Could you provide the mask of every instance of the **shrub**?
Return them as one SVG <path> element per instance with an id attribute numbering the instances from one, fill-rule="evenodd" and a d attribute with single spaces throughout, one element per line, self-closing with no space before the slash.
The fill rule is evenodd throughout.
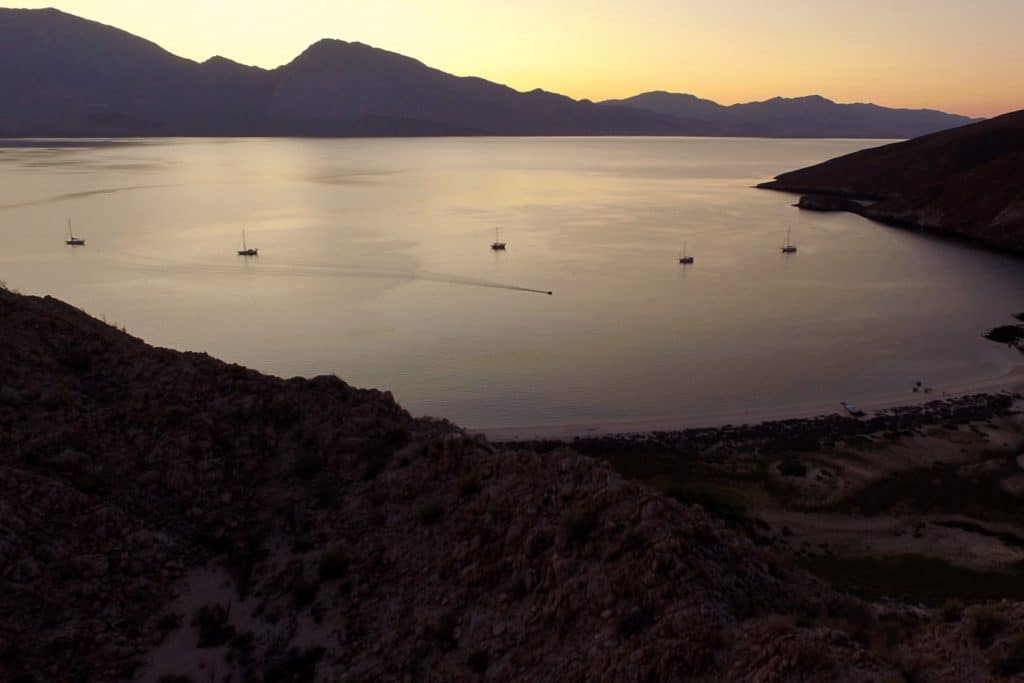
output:
<path id="1" fill-rule="evenodd" d="M 319 588 L 319 583 L 304 576 L 300 575 L 293 580 L 291 586 L 291 592 L 295 605 L 300 609 L 311 603 L 315 598 Z"/>
<path id="2" fill-rule="evenodd" d="M 180 427 L 186 423 L 189 417 L 190 413 L 189 409 L 181 405 L 169 405 L 164 411 L 163 417 L 166 425 L 172 428 Z"/>
<path id="3" fill-rule="evenodd" d="M 719 497 L 707 491 L 693 490 L 687 490 L 678 486 L 672 486 L 665 490 L 666 495 L 684 504 L 691 505 L 698 505 L 711 515 L 737 527 L 747 527 L 750 523 L 746 510 L 742 507 Z"/>
<path id="4" fill-rule="evenodd" d="M 437 503 L 428 503 L 421 508 L 419 512 L 419 517 L 421 522 L 426 525 L 433 525 L 440 521 L 443 516 L 443 508 Z"/>
<path id="5" fill-rule="evenodd" d="M 341 550 L 337 549 L 326 551 L 321 557 L 319 567 L 319 573 L 320 579 L 326 581 L 340 578 L 346 574 L 348 567 L 348 562 L 347 558 Z"/>
<path id="6" fill-rule="evenodd" d="M 510 587 L 509 593 L 513 600 L 520 600 L 527 595 L 527 587 L 525 579 L 521 576 L 517 576 L 513 581 Z"/>
<path id="7" fill-rule="evenodd" d="M 231 639 L 230 644 L 231 648 L 246 656 L 250 653 L 253 647 L 255 639 L 255 636 L 253 632 L 244 632 L 236 635 Z"/>
<path id="8" fill-rule="evenodd" d="M 1024 634 L 1019 634 L 1010 639 L 990 661 L 993 673 L 1000 676 L 1009 677 L 1024 672 Z"/>
<path id="9" fill-rule="evenodd" d="M 100 494 L 108 492 L 111 488 L 111 480 L 104 472 L 97 470 L 88 470 L 77 474 L 73 480 L 74 485 L 82 492 L 88 494 Z"/>
<path id="10" fill-rule="evenodd" d="M 778 465 L 778 470 L 783 476 L 790 477 L 805 477 L 807 473 L 807 467 L 798 461 L 791 460 L 783 462 Z"/>
<path id="11" fill-rule="evenodd" d="M 480 489 L 479 479 L 472 475 L 465 475 L 458 480 L 458 490 L 461 497 L 468 498 L 476 494 Z"/>
<path id="12" fill-rule="evenodd" d="M 861 629 L 866 629 L 872 625 L 875 619 L 874 614 L 869 605 L 861 600 L 845 596 L 839 596 L 829 601 L 826 610 L 828 616 L 842 621 Z"/>
<path id="13" fill-rule="evenodd" d="M 383 438 L 383 442 L 393 450 L 401 448 L 407 444 L 411 438 L 411 434 L 407 429 L 399 427 L 388 429 Z"/>
<path id="14" fill-rule="evenodd" d="M 167 613 L 158 618 L 156 625 L 161 632 L 166 633 L 178 629 L 183 622 L 183 616 L 175 613 Z"/>
<path id="15" fill-rule="evenodd" d="M 597 526 L 598 520 L 598 514 L 594 509 L 583 505 L 577 505 L 563 510 L 561 517 L 561 525 L 569 542 L 576 544 L 584 544 Z"/>
<path id="16" fill-rule="evenodd" d="M 71 348 L 63 349 L 58 353 L 57 360 L 61 367 L 67 370 L 78 372 L 88 371 L 91 367 L 92 359 L 88 352 L 73 347 Z"/>
<path id="17" fill-rule="evenodd" d="M 338 481 L 332 477 L 322 477 L 317 481 L 316 488 L 316 497 L 319 507 L 324 508 L 332 508 L 337 502 L 341 492 L 341 487 Z"/>
<path id="18" fill-rule="evenodd" d="M 484 650 L 476 650 L 468 656 L 467 664 L 471 671 L 478 675 L 483 675 L 489 667 L 490 661 L 489 653 Z"/>
<path id="19" fill-rule="evenodd" d="M 965 632 L 970 641 L 980 648 L 987 648 L 1002 631 L 1006 626 L 1005 618 L 993 606 L 979 606 L 970 610 L 966 615 Z"/>
<path id="20" fill-rule="evenodd" d="M 429 631 L 435 640 L 449 647 L 454 647 L 455 643 L 455 630 L 457 626 L 457 618 L 454 612 L 449 611 L 440 615 L 434 623 L 430 625 Z"/>
<path id="21" fill-rule="evenodd" d="M 379 460 L 386 461 L 390 459 L 393 454 L 393 449 L 382 440 L 372 440 L 360 449 L 359 456 L 362 460 L 369 461 Z"/>
<path id="22" fill-rule="evenodd" d="M 374 459 L 366 462 L 362 477 L 364 481 L 370 481 L 374 479 L 386 469 L 386 461 L 381 459 Z"/>
<path id="23" fill-rule="evenodd" d="M 294 473 L 300 478 L 306 480 L 312 480 L 316 475 L 322 471 L 325 465 L 324 459 L 321 455 L 313 453 L 314 454 L 304 454 L 297 457 L 294 464 Z"/>
<path id="24" fill-rule="evenodd" d="M 166 674 L 159 677 L 157 683 L 194 683 L 194 679 L 190 676 L 183 674 Z"/>
<path id="25" fill-rule="evenodd" d="M 375 478 L 386 469 L 387 465 L 393 454 L 393 448 L 381 439 L 372 440 L 360 449 L 359 457 L 364 463 L 364 468 L 362 476 L 363 480 L 369 481 Z"/>
<path id="26" fill-rule="evenodd" d="M 654 621 L 653 614 L 647 605 L 641 604 L 633 609 L 619 620 L 618 627 L 620 634 L 626 637 L 630 637 L 641 633 L 649 627 Z"/>
<path id="27" fill-rule="evenodd" d="M 267 409 L 270 419 L 277 427 L 284 428 L 290 427 L 298 423 L 301 416 L 296 405 L 283 396 L 271 402 Z"/>
<path id="28" fill-rule="evenodd" d="M 526 544 L 526 553 L 528 558 L 533 559 L 538 557 L 551 546 L 551 539 L 548 534 L 542 531 L 538 531 L 528 537 Z"/>
<path id="29" fill-rule="evenodd" d="M 324 647 L 316 646 L 303 651 L 294 648 L 288 652 L 284 659 L 270 664 L 265 670 L 263 676 L 264 683 L 293 683 L 313 681 L 315 677 L 317 664 L 326 651 Z"/>
<path id="30" fill-rule="evenodd" d="M 955 599 L 951 599 L 944 602 L 940 610 L 940 616 L 943 621 L 948 622 L 952 622 L 959 621 L 963 614 L 964 606 L 961 601 Z"/>
<path id="31" fill-rule="evenodd" d="M 198 630 L 198 640 L 197 645 L 199 649 L 217 647 L 226 643 L 234 634 L 234 629 L 228 622 L 230 615 L 229 607 L 214 603 L 199 608 L 193 616 L 192 623 Z"/>

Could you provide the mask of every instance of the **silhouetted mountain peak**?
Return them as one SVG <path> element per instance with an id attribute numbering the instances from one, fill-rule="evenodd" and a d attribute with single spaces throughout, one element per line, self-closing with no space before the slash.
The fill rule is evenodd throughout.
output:
<path id="1" fill-rule="evenodd" d="M 242 64 L 221 56 L 214 56 L 202 62 L 201 66 L 204 74 L 214 79 L 218 84 L 222 83 L 227 84 L 243 86 L 250 88 L 266 79 L 267 71 L 258 67 Z"/>
<path id="2" fill-rule="evenodd" d="M 355 41 L 351 42 L 335 39 L 324 38 L 312 44 L 284 68 L 314 66 L 320 67 L 362 65 L 381 65 L 404 66 L 411 68 L 427 68 L 422 62 L 412 58 Z"/>
<path id="3" fill-rule="evenodd" d="M 811 95 L 801 96 L 790 98 L 783 97 L 773 98 L 777 101 L 810 104 L 837 104 L 833 101 L 818 94 L 813 94 Z"/>

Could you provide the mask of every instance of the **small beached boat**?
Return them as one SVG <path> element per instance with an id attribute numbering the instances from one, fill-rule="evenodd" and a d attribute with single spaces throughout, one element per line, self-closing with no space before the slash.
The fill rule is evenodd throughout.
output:
<path id="1" fill-rule="evenodd" d="M 495 239 L 490 248 L 495 251 L 502 251 L 506 249 L 506 243 L 501 241 L 499 237 L 499 228 L 496 228 Z"/>
<path id="2" fill-rule="evenodd" d="M 245 234 L 245 230 L 243 228 L 242 233 L 242 249 L 237 251 L 238 256 L 258 256 L 258 249 L 254 248 L 248 248 L 246 242 Z"/>
<path id="3" fill-rule="evenodd" d="M 74 236 L 72 230 L 71 226 L 71 222 L 72 221 L 68 220 L 68 237 L 65 241 L 66 245 L 73 246 L 84 246 L 86 243 L 84 239 Z"/>
<path id="4" fill-rule="evenodd" d="M 853 417 L 857 418 L 865 416 L 865 412 L 855 405 L 844 401 L 840 403 L 846 411 Z"/>

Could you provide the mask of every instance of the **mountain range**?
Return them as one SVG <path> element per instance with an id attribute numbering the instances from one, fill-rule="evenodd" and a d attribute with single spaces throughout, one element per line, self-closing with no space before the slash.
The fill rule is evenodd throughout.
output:
<path id="1" fill-rule="evenodd" d="M 819 95 L 794 98 L 777 97 L 764 101 L 737 104 L 726 106 L 691 95 L 659 91 L 646 93 L 622 100 L 609 100 L 601 103 L 607 106 L 623 106 L 655 112 L 684 121 L 704 123 L 709 134 L 724 136 L 884 138 L 909 138 L 969 123 L 975 120 L 931 109 L 892 109 L 873 104 L 839 104 Z"/>
<path id="2" fill-rule="evenodd" d="M 404 56 L 358 43 L 324 39 L 314 44 L 288 64 L 267 70 L 215 57 L 201 63 L 173 55 L 156 44 L 123 31 L 55 10 L 0 9 L 0 136 L 245 135 L 398 136 L 459 135 L 711 135 L 801 137 L 909 137 L 970 123 L 970 118 L 936 111 L 890 109 L 868 104 L 838 104 L 817 96 L 724 106 L 686 94 L 648 93 L 624 100 L 594 103 L 540 90 L 523 92 L 479 78 L 454 76 Z"/>

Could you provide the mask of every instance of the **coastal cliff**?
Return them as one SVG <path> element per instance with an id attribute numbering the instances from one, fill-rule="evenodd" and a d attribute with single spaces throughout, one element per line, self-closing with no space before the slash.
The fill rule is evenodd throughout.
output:
<path id="1" fill-rule="evenodd" d="M 335 377 L 282 380 L 198 354 L 154 348 L 55 299 L 26 297 L 0 289 L 0 652 L 0 679 L 15 681 L 108 681 L 587 680 L 899 680 L 901 665 L 864 634 L 879 608 L 892 613 L 907 652 L 940 671 L 953 665 L 957 680 L 988 680 L 987 655 L 961 644 L 969 621 L 954 618 L 937 633 L 912 609 L 878 607 L 839 592 L 786 562 L 696 504 L 684 503 L 621 477 L 611 467 L 562 447 L 545 453 L 495 446 L 444 421 L 413 418 L 386 393 L 353 388 Z M 1024 622 L 1021 604 L 1002 606 L 1006 618 Z M 1012 647 L 998 631 L 991 647 Z"/>
<path id="2" fill-rule="evenodd" d="M 847 210 L 889 225 L 925 230 L 952 237 L 964 238 L 1010 252 L 1024 253 L 1024 110 L 989 120 L 881 147 L 864 150 L 803 169 L 785 173 L 757 187 L 816 196 L 801 199 L 801 207 L 820 210 Z M 857 201 L 827 203 L 821 196 Z"/>

